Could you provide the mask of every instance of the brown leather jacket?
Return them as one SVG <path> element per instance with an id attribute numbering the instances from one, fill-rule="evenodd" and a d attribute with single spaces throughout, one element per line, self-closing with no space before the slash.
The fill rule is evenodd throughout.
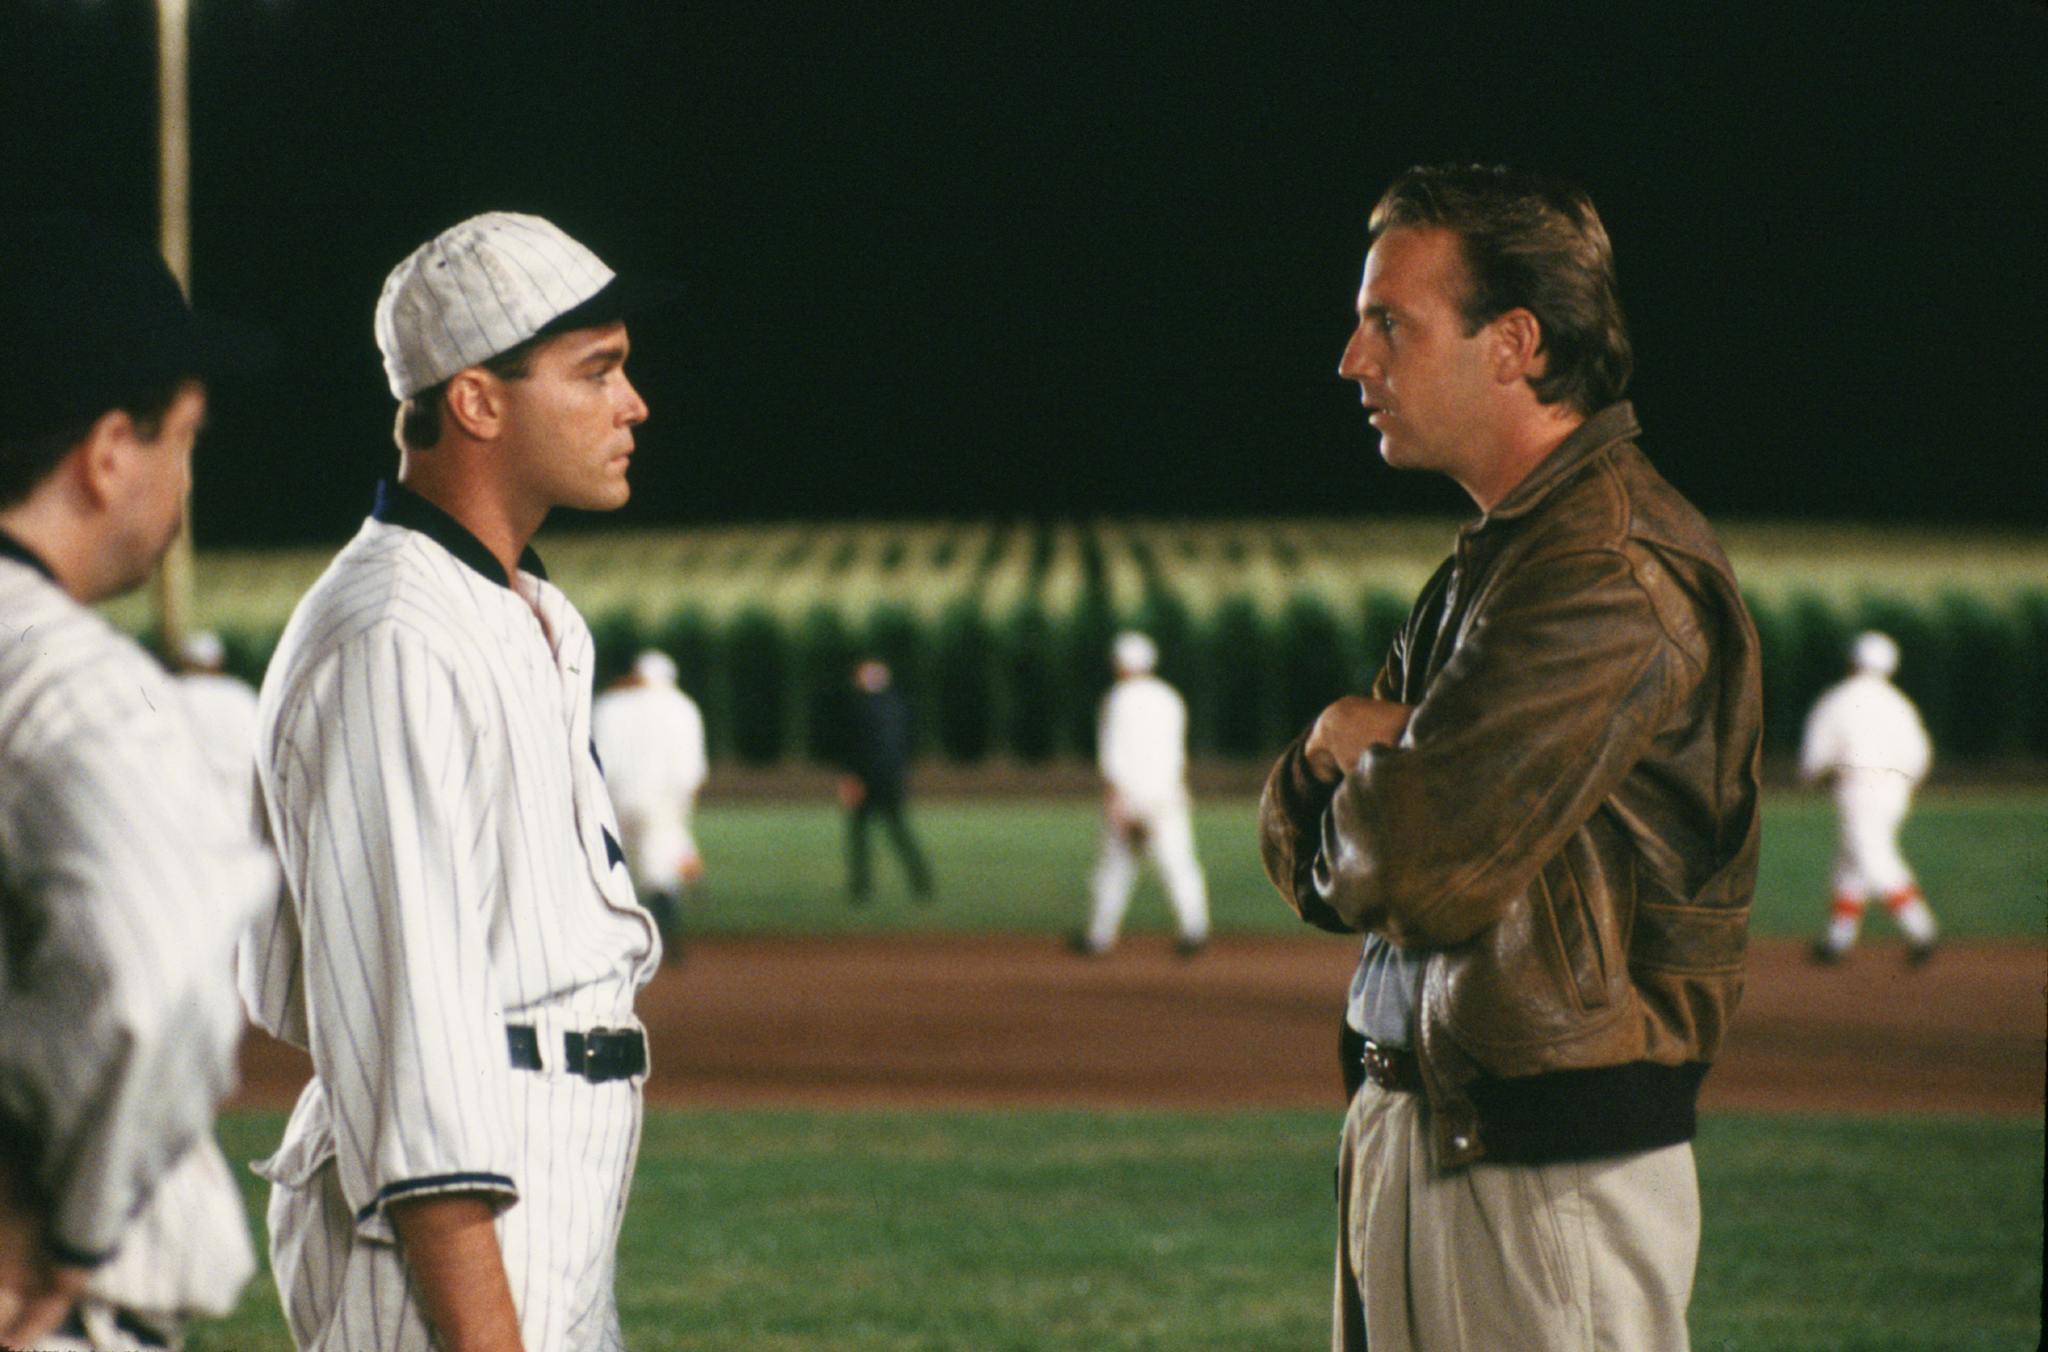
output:
<path id="1" fill-rule="evenodd" d="M 1591 417 L 1491 513 L 1460 530 L 1455 551 L 1420 596 L 1374 685 L 1374 696 L 1416 706 L 1399 746 L 1371 748 L 1336 787 L 1311 776 L 1298 741 L 1272 771 L 1261 807 L 1261 849 L 1268 874 L 1304 920 L 1330 930 L 1375 932 L 1402 948 L 1427 950 L 1417 1047 L 1442 1167 L 1493 1159 L 1585 1158 L 1691 1139 L 1696 1091 L 1738 1001 L 1759 844 L 1759 642 L 1711 528 L 1637 451 L 1634 411 L 1622 402 Z"/>

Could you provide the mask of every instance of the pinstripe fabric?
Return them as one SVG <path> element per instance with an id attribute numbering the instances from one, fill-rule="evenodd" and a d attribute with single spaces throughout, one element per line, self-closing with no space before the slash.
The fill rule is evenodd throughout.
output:
<path id="1" fill-rule="evenodd" d="M 268 864 L 221 802 L 173 684 L 153 660 L 26 562 L 0 557 L 0 937 L 0 1110 L 42 1140 L 40 1181 L 54 1199 L 53 1240 L 77 1260 L 122 1251 L 94 1274 L 91 1292 L 142 1311 L 221 1313 L 230 1307 L 250 1269 L 247 1233 L 237 1192 L 210 1137 L 212 1109 L 231 1084 L 241 1020 L 229 968 L 236 936 L 262 898 Z"/>
<path id="2" fill-rule="evenodd" d="M 510 1067 L 506 1023 L 536 1024 L 545 1055 L 558 1059 L 563 1028 L 634 1027 L 633 998 L 660 958 L 652 920 L 635 902 L 590 741 L 591 636 L 560 590 L 524 570 L 505 585 L 481 571 L 490 558 L 452 522 L 400 492 L 429 530 L 370 520 L 296 609 L 264 681 L 258 772 L 291 897 L 251 934 L 243 993 L 261 1025 L 310 1049 L 316 1073 L 270 1161 L 273 1264 L 301 1348 L 426 1347 L 426 1331 L 408 1293 L 385 1208 L 395 1198 L 450 1191 L 496 1193 L 502 1200 L 501 1237 L 529 1348 L 616 1347 L 610 1263 L 638 1139 L 639 1082 L 599 1085 Z"/>

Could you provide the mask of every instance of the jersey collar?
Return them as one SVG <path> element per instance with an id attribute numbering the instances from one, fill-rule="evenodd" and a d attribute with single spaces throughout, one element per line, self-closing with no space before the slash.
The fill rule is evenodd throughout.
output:
<path id="1" fill-rule="evenodd" d="M 57 582 L 56 576 L 42 559 L 4 530 L 0 530 L 0 557 L 10 558 L 30 566 L 53 583 Z"/>
<path id="2" fill-rule="evenodd" d="M 381 522 L 419 531 L 443 546 L 460 561 L 498 585 L 510 587 L 510 579 L 496 556 L 454 517 L 430 501 L 393 480 L 379 480 L 371 518 Z M 546 580 L 546 570 L 530 545 L 519 559 L 520 570 Z"/>

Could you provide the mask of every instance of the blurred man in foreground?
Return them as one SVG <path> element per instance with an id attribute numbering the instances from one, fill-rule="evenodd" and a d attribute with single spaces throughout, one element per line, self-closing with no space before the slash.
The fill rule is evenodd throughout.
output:
<path id="1" fill-rule="evenodd" d="M 1830 924 L 1811 951 L 1815 961 L 1827 966 L 1841 961 L 1856 944 L 1868 900 L 1879 897 L 1908 940 L 1908 962 L 1918 965 L 1931 958 L 1936 942 L 1937 924 L 1899 847 L 1898 837 L 1914 792 L 1931 767 L 1932 745 L 1915 705 L 1889 680 L 1900 660 L 1897 644 L 1884 633 L 1861 634 L 1851 649 L 1851 674 L 1817 700 L 1805 726 L 1800 763 L 1802 781 L 1830 785 L 1839 815 L 1840 839 L 1833 877 Z"/>
<path id="2" fill-rule="evenodd" d="M 145 582 L 181 526 L 208 375 L 236 354 L 189 312 L 170 272 L 155 252 L 80 218 L 0 223 L 0 813 L 0 1288 L 0 1344 L 44 1348 L 176 1347 L 192 1317 L 226 1315 L 253 1267 L 240 1195 L 211 1136 L 214 1108 L 232 1086 L 240 1020 L 231 962 L 237 935 L 265 894 L 268 861 L 222 800 L 172 682 L 155 660 L 85 607 Z"/>
<path id="3" fill-rule="evenodd" d="M 1449 475 L 1480 508 L 1400 629 L 1371 695 L 1332 704 L 1274 768 L 1261 808 L 1267 873 L 1306 921 L 1366 935 L 1346 1018 L 1361 1051 L 1339 1156 L 1340 1221 L 1333 1343 L 1339 1349 L 1683 1349 L 1701 1223 L 1693 1158 L 1696 1094 L 1740 996 L 1747 922 L 1758 862 L 1759 665 L 1756 637 L 1712 530 L 1643 458 L 1624 388 L 1632 365 L 1605 232 L 1589 200 L 1574 189 L 1504 170 L 1448 168 L 1405 172 L 1379 201 L 1342 375 L 1356 382 L 1387 464 Z"/>

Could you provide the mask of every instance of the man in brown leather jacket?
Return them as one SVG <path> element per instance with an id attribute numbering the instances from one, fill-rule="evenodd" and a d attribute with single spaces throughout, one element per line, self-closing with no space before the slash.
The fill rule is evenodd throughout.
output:
<path id="1" fill-rule="evenodd" d="M 1274 767 L 1261 809 L 1262 852 L 1269 876 L 1308 923 L 1367 936 L 1345 1021 L 1359 1070 L 1339 1156 L 1341 1214 L 1333 1346 L 1382 1352 L 1445 1348 L 1684 1348 L 1700 1213 L 1691 1147 L 1697 1090 L 1737 1004 L 1758 850 L 1758 640 L 1710 527 L 1636 449 L 1637 421 L 1622 395 L 1632 364 L 1604 228 L 1583 193 L 1503 169 L 1443 168 L 1404 173 L 1375 208 L 1355 330 L 1339 371 L 1358 383 L 1387 464 L 1448 474 L 1481 508 L 1399 632 L 1371 694 L 1334 703 Z"/>

